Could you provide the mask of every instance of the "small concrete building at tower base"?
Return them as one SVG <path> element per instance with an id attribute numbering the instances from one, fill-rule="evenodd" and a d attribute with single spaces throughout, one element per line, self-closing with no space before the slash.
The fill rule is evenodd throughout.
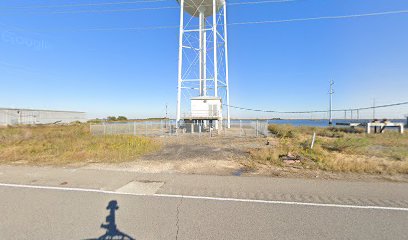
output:
<path id="1" fill-rule="evenodd" d="M 206 126 L 208 122 L 209 123 L 214 123 L 210 125 L 213 125 L 217 130 L 221 126 L 222 118 L 222 98 L 218 97 L 208 96 L 200 96 L 191 98 L 191 112 L 189 116 L 185 116 L 184 121 L 187 122 L 203 122 Z"/>
<path id="2" fill-rule="evenodd" d="M 217 97 L 207 96 L 199 96 L 201 97 L 197 97 L 191 98 L 191 116 L 192 118 L 208 120 L 218 120 L 221 115 L 222 111 L 222 102 L 221 98 Z"/>

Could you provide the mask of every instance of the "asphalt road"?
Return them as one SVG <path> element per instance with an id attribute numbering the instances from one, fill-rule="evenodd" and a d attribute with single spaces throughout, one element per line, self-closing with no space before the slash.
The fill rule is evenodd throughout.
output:
<path id="1" fill-rule="evenodd" d="M 134 239 L 408 239 L 408 219 L 407 184 L 328 181 L 316 181 L 297 179 L 282 179 L 200 176 L 157 175 L 141 176 L 134 173 L 122 173 L 114 180 L 108 180 L 119 173 L 97 171 L 62 169 L 0 168 L 0 239 L 97 239 L 105 234 L 124 234 Z M 288 191 L 297 201 L 285 200 Z M 260 191 L 273 193 L 256 195 Z M 91 186 L 85 187 L 85 178 Z M 184 193 L 177 195 L 176 189 Z M 113 210 L 107 209 L 109 202 Z M 115 201 L 120 208 L 114 208 Z M 84 181 L 79 177 L 85 174 Z"/>

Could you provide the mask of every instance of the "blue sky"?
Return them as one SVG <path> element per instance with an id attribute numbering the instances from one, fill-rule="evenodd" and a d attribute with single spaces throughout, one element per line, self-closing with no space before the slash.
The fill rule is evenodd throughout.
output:
<path id="1" fill-rule="evenodd" d="M 156 26 L 175 26 L 179 24 L 179 12 L 176 8 L 151 11 L 107 12 L 79 13 L 74 11 L 89 10 L 104 10 L 170 6 L 177 7 L 177 1 L 84 7 L 50 7 L 65 4 L 79 3 L 116 2 L 112 0 L 97 1 L 93 0 L 48 1 L 44 0 L 0 1 L 0 107 L 10 107 L 75 110 L 86 111 L 90 117 L 101 117 L 109 115 L 125 115 L 131 117 L 163 117 L 166 103 L 174 117 L 176 101 L 178 43 L 178 29 L 136 30 L 107 30 L 109 29 Z M 332 78 L 335 82 L 334 108 L 370 106 L 375 96 L 377 104 L 408 101 L 408 14 L 388 15 L 345 19 L 234 26 L 229 26 L 230 77 L 231 104 L 244 107 L 285 111 L 321 109 L 328 109 L 328 82 Z M 229 7 L 229 23 L 357 14 L 399 10 L 408 10 L 408 2 L 404 0 L 299 0 L 294 2 L 258 4 Z M 260 113 L 233 111 L 234 116 L 256 116 Z M 396 116 L 402 116 L 408 109 L 396 109 L 391 112 Z M 14 8 L 40 5 L 48 8 Z M 258 0 L 230 0 L 234 2 Z M 90 31 L 101 27 L 104 31 Z"/>

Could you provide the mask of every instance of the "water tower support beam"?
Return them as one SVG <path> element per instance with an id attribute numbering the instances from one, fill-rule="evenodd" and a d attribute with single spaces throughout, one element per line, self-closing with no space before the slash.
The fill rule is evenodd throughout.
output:
<path id="1" fill-rule="evenodd" d="M 218 97 L 218 67 L 217 44 L 218 35 L 217 26 L 217 4 L 216 6 L 217 1 L 215 0 L 213 0 L 213 33 L 214 41 L 213 39 L 214 47 L 213 46 L 214 54 L 214 92 L 215 90 L 214 96 L 217 97 Z"/>
<path id="2" fill-rule="evenodd" d="M 204 96 L 207 96 L 207 32 L 205 22 L 205 17 L 203 20 L 203 47 L 204 45 L 203 52 L 203 69 L 204 67 L 203 76 L 203 80 L 204 78 L 203 84 Z"/>
<path id="3" fill-rule="evenodd" d="M 199 16 L 199 66 L 200 86 L 200 96 L 206 96 L 206 47 L 205 20 L 205 16 L 203 11 L 200 11 Z"/>
<path id="4" fill-rule="evenodd" d="M 214 40 L 213 39 L 214 48 L 213 46 L 214 54 L 214 96 L 217 97 L 218 97 L 218 57 L 217 52 L 218 48 L 217 41 L 218 37 L 217 22 L 217 0 L 213 0 L 213 34 Z M 215 128 L 218 129 L 219 127 L 219 123 L 222 127 L 222 121 L 221 119 L 221 123 L 218 122 L 220 121 L 215 121 Z M 222 115 L 221 118 L 222 119 Z"/>
<path id="5" fill-rule="evenodd" d="M 229 71 L 228 44 L 227 24 L 227 5 L 225 0 L 224 2 L 223 10 L 224 18 L 224 30 L 225 58 L 225 63 L 226 73 L 225 71 L 226 77 L 225 82 L 226 88 L 226 92 L 227 110 L 227 128 L 230 128 L 231 126 L 230 113 L 230 107 L 229 88 Z"/>
<path id="6" fill-rule="evenodd" d="M 179 123 L 181 119 L 181 97 L 182 77 L 182 63 L 183 45 L 184 25 L 184 0 L 180 0 L 180 6 L 181 4 L 180 11 L 180 20 L 179 39 L 179 43 L 178 70 L 178 90 L 177 99 L 176 128 L 180 127 L 179 126 Z"/>

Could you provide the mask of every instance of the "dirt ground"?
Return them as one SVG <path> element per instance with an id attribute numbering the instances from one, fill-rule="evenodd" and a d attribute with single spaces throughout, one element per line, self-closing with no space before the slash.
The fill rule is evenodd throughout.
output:
<path id="1" fill-rule="evenodd" d="M 196 137 L 187 136 L 183 137 L 173 137 L 160 139 L 164 147 L 159 151 L 146 155 L 141 158 L 143 160 L 163 160 L 172 161 L 176 160 L 187 161 L 197 161 L 220 160 L 236 160 L 234 161 L 245 159 L 249 156 L 248 149 L 251 148 L 258 148 L 266 145 L 266 138 L 260 138 L 218 137 L 208 138 L 210 137 Z"/>
<path id="2" fill-rule="evenodd" d="M 273 138 L 239 137 L 216 137 L 180 136 L 178 137 L 164 137 L 156 138 L 162 145 L 161 150 L 142 156 L 136 161 L 117 164 L 89 164 L 85 168 L 98 169 L 119 169 L 133 172 L 156 173 L 174 173 L 211 175 L 262 176 L 284 177 L 305 178 L 337 179 L 356 180 L 368 180 L 366 181 L 385 180 L 403 182 L 408 182 L 408 176 L 404 175 L 378 175 L 350 173 L 335 173 L 326 171 L 303 169 L 298 166 L 289 164 L 284 166 L 258 165 L 253 168 L 249 150 L 256 148 L 273 148 L 277 140 Z"/>
<path id="3" fill-rule="evenodd" d="M 142 156 L 136 161 L 118 164 L 92 164 L 88 167 L 95 168 L 105 168 L 112 169 L 123 168 L 129 171 L 148 172 L 148 173 L 173 172 L 191 174 L 205 174 L 228 175 L 240 175 L 244 172 L 244 162 L 248 160 L 250 156 L 248 150 L 250 148 L 257 148 L 266 146 L 266 138 L 260 138 L 214 137 L 182 136 L 177 137 L 160 137 L 155 139 L 162 144 L 161 150 Z"/>

